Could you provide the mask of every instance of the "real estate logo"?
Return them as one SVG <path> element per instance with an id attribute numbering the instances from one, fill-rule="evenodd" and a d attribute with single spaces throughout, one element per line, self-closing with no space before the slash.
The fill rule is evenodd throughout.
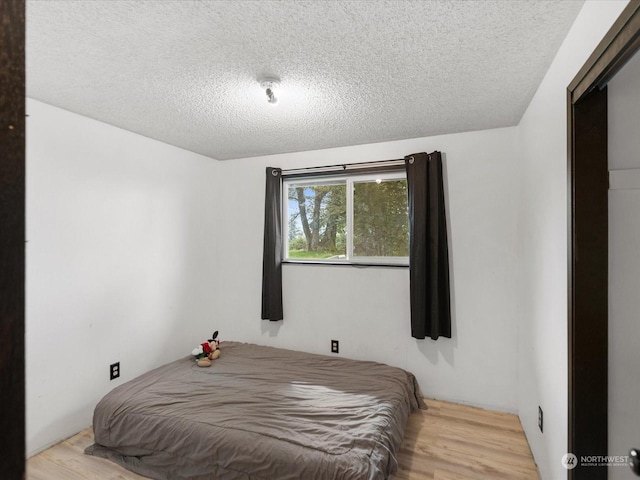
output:
<path id="1" fill-rule="evenodd" d="M 576 455 L 572 453 L 565 453 L 561 460 L 562 465 L 565 469 L 569 470 L 573 469 L 579 465 L 582 467 L 627 466 L 629 463 L 629 456 L 592 455 L 582 456 L 578 459 Z"/>
<path id="2" fill-rule="evenodd" d="M 564 454 L 561 460 L 562 465 L 565 469 L 570 470 L 576 467 L 578 462 L 577 456 L 575 454 L 571 453 L 567 453 L 565 454 Z"/>

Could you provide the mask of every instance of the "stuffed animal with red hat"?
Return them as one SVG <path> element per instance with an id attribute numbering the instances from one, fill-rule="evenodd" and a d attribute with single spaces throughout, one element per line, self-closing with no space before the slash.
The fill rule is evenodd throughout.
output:
<path id="1" fill-rule="evenodd" d="M 214 331 L 212 338 L 201 344 L 192 351 L 192 353 L 199 367 L 207 367 L 211 366 L 211 362 L 219 357 L 220 353 L 218 335 L 218 331 Z"/>

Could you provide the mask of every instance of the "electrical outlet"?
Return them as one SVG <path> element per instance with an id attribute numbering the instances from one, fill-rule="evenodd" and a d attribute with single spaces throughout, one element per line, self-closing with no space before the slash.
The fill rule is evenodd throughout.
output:
<path id="1" fill-rule="evenodd" d="M 538 406 L 538 426 L 541 432 L 543 433 L 543 412 L 540 406 Z"/>
<path id="2" fill-rule="evenodd" d="M 120 376 L 120 364 L 121 363 L 117 362 L 115 363 L 110 365 L 110 380 L 114 380 Z"/>
<path id="3" fill-rule="evenodd" d="M 334 353 L 339 353 L 339 341 L 337 340 L 331 340 L 331 352 Z"/>

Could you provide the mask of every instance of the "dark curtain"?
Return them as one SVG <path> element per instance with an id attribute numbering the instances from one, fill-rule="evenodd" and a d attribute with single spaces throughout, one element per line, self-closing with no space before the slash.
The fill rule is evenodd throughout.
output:
<path id="1" fill-rule="evenodd" d="M 407 177 L 410 236 L 410 303 L 412 336 L 419 339 L 429 337 L 435 340 L 441 336 L 451 338 L 451 323 L 448 251 L 441 152 L 434 152 L 430 154 L 418 153 L 405 157 Z"/>
<path id="2" fill-rule="evenodd" d="M 281 199 L 282 179 L 281 169 L 268 167 L 266 171 L 266 187 L 265 210 L 263 264 L 262 295 L 262 319 L 277 321 L 283 319 L 282 289 L 282 203 Z"/>

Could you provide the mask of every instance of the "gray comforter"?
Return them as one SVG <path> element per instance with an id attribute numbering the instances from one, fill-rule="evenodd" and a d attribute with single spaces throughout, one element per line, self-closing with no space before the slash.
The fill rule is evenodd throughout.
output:
<path id="1" fill-rule="evenodd" d="M 400 446 L 409 414 L 417 408 L 426 408 L 414 376 L 406 371 L 379 363 L 358 361 L 235 342 L 222 342 L 220 357 L 208 368 L 199 368 L 190 357 L 167 364 L 114 389 L 99 402 L 94 413 L 95 444 L 87 448 L 85 453 L 110 459 L 137 473 L 157 479 L 257 479 L 274 480 L 297 479 L 385 479 L 396 470 L 395 452 Z"/>

